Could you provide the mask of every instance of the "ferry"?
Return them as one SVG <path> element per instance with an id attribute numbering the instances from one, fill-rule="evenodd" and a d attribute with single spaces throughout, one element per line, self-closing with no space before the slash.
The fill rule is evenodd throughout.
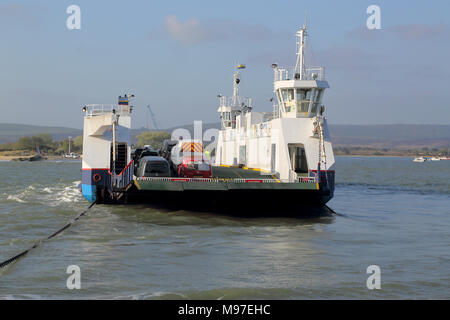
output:
<path id="1" fill-rule="evenodd" d="M 119 96 L 118 105 L 87 105 L 83 107 L 84 117 L 82 170 L 82 193 L 88 201 L 100 203 L 142 203 L 175 205 L 182 208 L 204 206 L 209 210 L 223 208 L 239 209 L 252 208 L 263 208 L 275 211 L 285 208 L 296 213 L 305 213 L 309 207 L 323 207 L 334 196 L 334 156 L 327 121 L 324 115 L 325 109 L 322 103 L 325 91 L 329 87 L 323 67 L 306 67 L 304 53 L 307 29 L 304 25 L 297 33 L 296 66 L 289 68 L 272 65 L 274 76 L 274 88 L 273 111 L 261 112 L 253 110 L 252 99 L 239 96 L 239 86 L 244 65 L 239 65 L 233 75 L 233 95 L 229 97 L 219 96 L 219 113 L 221 125 L 213 152 L 215 160 L 211 165 L 210 175 L 200 177 L 180 175 L 181 170 L 166 170 L 165 176 L 146 175 L 138 167 L 144 161 L 137 161 L 136 154 L 132 154 L 130 135 L 132 108 L 130 102 L 132 95 Z M 157 161 L 160 168 L 167 166 L 164 161 L 170 161 L 170 156 L 164 158 L 168 150 L 161 152 L 150 150 L 148 161 Z M 168 141 L 167 145 L 178 145 L 177 137 L 172 137 L 172 141 Z M 203 152 L 202 146 L 196 152 Z"/>

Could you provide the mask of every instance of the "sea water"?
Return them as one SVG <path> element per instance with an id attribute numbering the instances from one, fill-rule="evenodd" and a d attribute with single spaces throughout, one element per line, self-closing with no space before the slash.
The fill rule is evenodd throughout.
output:
<path id="1" fill-rule="evenodd" d="M 240 218 L 202 212 L 178 211 L 141 205 L 129 206 L 96 205 L 69 229 L 51 240 L 43 243 L 20 260 L 0 271 L 0 298 L 5 299 L 251 299 L 391 299 L 427 298 L 450 299 L 450 161 L 414 163 L 411 158 L 351 157 L 336 157 L 336 196 L 328 203 L 339 215 L 310 218 Z M 81 195 L 78 188 L 81 178 L 81 162 L 44 162 L 0 162 L 0 261 L 6 260 L 54 232 L 90 205 Z M 66 270 L 71 264 L 80 267 L 80 289 L 68 290 Z M 381 289 L 369 289 L 367 268 L 372 265 L 379 266 Z"/>

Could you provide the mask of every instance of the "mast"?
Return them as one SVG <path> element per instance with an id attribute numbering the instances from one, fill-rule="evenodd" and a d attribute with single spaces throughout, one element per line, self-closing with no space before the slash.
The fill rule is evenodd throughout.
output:
<path id="1" fill-rule="evenodd" d="M 244 69 L 247 67 L 243 64 L 239 64 L 237 67 L 237 69 L 234 73 L 233 90 L 233 105 L 235 108 L 239 108 L 241 107 L 240 104 L 239 91 L 240 75 L 240 71 L 238 70 Z"/>
<path id="2" fill-rule="evenodd" d="M 239 102 L 239 94 L 238 92 L 239 88 L 238 86 L 240 82 L 240 73 L 238 70 L 234 72 L 233 91 L 233 106 L 237 107 Z"/>
<path id="3" fill-rule="evenodd" d="M 303 26 L 296 34 L 298 38 L 297 47 L 297 60 L 294 72 L 300 76 L 299 80 L 303 80 L 304 66 L 305 68 L 304 61 L 304 52 L 305 38 L 307 34 L 306 29 L 306 25 L 303 25 Z"/>

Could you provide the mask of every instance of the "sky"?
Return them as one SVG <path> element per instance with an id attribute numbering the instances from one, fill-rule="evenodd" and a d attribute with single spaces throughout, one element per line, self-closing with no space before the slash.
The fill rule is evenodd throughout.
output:
<path id="1" fill-rule="evenodd" d="M 237 64 L 246 64 L 247 68 L 242 71 L 241 96 L 253 97 L 255 111 L 271 111 L 273 105 L 269 100 L 273 95 L 273 71 L 270 65 L 275 62 L 282 66 L 295 66 L 295 32 L 308 20 L 307 65 L 324 66 L 330 87 L 325 94 L 324 101 L 328 122 L 334 124 L 450 124 L 450 105 L 447 95 L 450 88 L 450 1 L 355 1 L 244 1 L 226 0 L 191 1 L 39 0 L 0 0 L 0 123 L 17 123 L 82 128 L 82 107 L 87 104 L 116 102 L 117 96 L 126 93 L 134 93 L 133 128 L 147 127 L 148 115 L 145 105 L 150 104 L 160 128 L 169 128 L 201 120 L 206 123 L 219 122 L 217 94 L 231 95 L 233 73 Z M 70 5 L 79 5 L 81 12 L 81 30 L 69 30 L 65 24 L 69 14 L 65 12 Z M 366 11 L 369 5 L 380 6 L 381 29 L 369 30 L 365 24 L 369 16 Z"/>

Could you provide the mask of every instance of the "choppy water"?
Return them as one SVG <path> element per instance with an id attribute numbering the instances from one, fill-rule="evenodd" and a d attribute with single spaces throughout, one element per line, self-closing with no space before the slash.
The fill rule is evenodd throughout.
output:
<path id="1" fill-rule="evenodd" d="M 142 206 L 96 206 L 84 217 L 64 233 L 38 247 L 16 263 L 0 271 L 0 298 L 51 298 L 163 299 L 174 298 L 211 299 L 339 299 L 344 298 L 357 299 L 450 298 L 450 161 L 415 163 L 406 158 L 388 158 L 337 157 L 335 198 L 328 204 L 341 215 L 311 219 L 266 218 L 244 219 L 201 213 L 155 209 Z M 80 181 L 80 163 L 60 162 L 17 163 L 0 161 L 0 174 L 3 179 L 0 185 L 0 262 L 30 246 L 37 240 L 49 235 L 88 206 L 76 187 Z M 66 285 L 66 267 L 74 264 L 81 268 L 81 290 L 67 290 Z M 381 290 L 368 290 L 366 269 L 370 264 L 381 267 Z"/>

